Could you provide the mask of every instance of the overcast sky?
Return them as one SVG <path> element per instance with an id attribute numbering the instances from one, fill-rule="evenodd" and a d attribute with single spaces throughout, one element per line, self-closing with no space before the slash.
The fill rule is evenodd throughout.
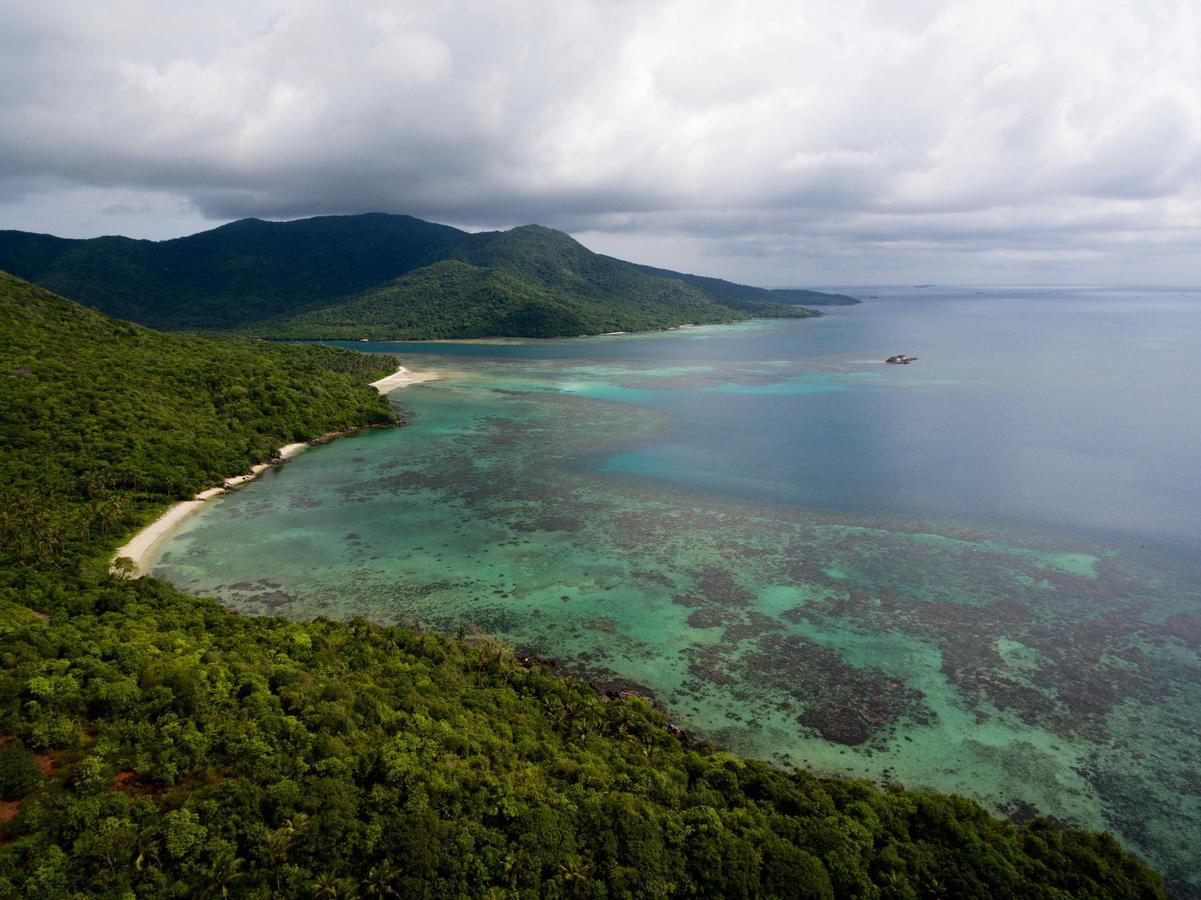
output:
<path id="1" fill-rule="evenodd" d="M 1201 283 L 1201 0 L 795 0 L 779 3 L 546 0 L 542 2 L 260 2 L 0 0 L 0 226 L 80 237 L 117 233 L 157 239 L 191 233 L 240 217 L 283 218 L 372 211 L 402 212 L 475 229 L 538 222 L 567 230 L 593 249 L 636 260 L 767 285 L 1002 282 Z"/>

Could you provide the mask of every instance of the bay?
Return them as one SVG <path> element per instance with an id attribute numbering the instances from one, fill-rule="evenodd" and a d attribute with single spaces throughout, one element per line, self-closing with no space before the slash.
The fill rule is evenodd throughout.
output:
<path id="1" fill-rule="evenodd" d="M 764 321 L 653 334 L 538 342 L 352 345 L 399 354 L 406 365 L 446 376 L 392 394 L 411 426 L 361 434 L 309 452 L 206 508 L 165 543 L 154 573 L 248 613 L 366 618 L 446 631 L 482 629 L 592 680 L 651 693 L 680 725 L 727 750 L 821 771 L 964 793 L 1007 815 L 1044 814 L 1113 833 L 1180 884 L 1198 887 L 1201 780 L 1201 482 L 1195 470 L 1201 441 L 1201 293 L 1183 289 L 849 289 L 871 299 L 816 320 Z M 881 362 L 895 352 L 920 357 L 907 367 Z"/>

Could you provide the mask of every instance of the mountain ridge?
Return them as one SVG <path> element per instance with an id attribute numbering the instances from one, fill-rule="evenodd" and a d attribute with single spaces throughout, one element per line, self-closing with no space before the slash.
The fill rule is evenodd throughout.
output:
<path id="1" fill-rule="evenodd" d="M 16 231 L 0 231 L 0 269 L 117 317 L 166 330 L 239 331 L 282 337 L 376 337 L 551 336 L 654 329 L 687 322 L 712 323 L 761 316 L 798 317 L 818 314 L 797 304 L 857 302 L 841 295 L 764 289 L 627 262 L 592 252 L 565 233 L 535 224 L 502 231 L 471 233 L 404 215 L 368 213 L 348 216 L 326 216 L 280 222 L 246 218 L 192 235 L 157 242 L 117 236 L 73 239 Z M 466 311 L 453 294 L 463 272 L 443 267 L 424 274 L 420 295 L 405 292 L 406 284 L 387 290 L 405 275 L 448 259 L 497 270 L 517 280 L 495 279 L 487 306 L 492 316 Z M 353 332 L 315 333 L 329 321 L 343 322 L 345 310 L 318 316 L 315 311 L 342 305 L 369 310 L 374 317 L 344 325 Z M 440 311 L 444 304 L 458 311 L 450 319 Z M 406 331 L 396 325 L 400 320 L 414 322 Z M 373 305 L 361 302 L 366 293 L 376 298 Z M 438 276 L 455 275 L 439 287 Z"/>

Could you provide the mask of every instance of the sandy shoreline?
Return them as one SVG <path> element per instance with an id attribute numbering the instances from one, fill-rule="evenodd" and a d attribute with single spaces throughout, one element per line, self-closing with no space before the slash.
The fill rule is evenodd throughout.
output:
<path id="1" fill-rule="evenodd" d="M 199 510 L 207 500 L 255 479 L 275 463 L 255 464 L 248 473 L 225 479 L 222 485 L 201 491 L 192 499 L 176 503 L 154 521 L 138 532 L 114 553 L 114 560 L 125 557 L 133 561 L 135 575 L 145 574 L 154 553 L 165 537 L 179 525 Z M 437 372 L 413 372 L 402 366 L 395 373 L 371 383 L 382 395 L 411 384 L 432 381 L 442 376 Z M 313 442 L 296 442 L 278 449 L 279 458 L 288 459 L 313 446 Z M 323 442 L 331 435 L 323 435 L 316 442 Z"/>
<path id="2" fill-rule="evenodd" d="M 436 380 L 442 376 L 437 371 L 413 372 L 402 366 L 394 373 L 370 384 L 382 394 L 386 394 L 395 389 L 413 384 Z"/>

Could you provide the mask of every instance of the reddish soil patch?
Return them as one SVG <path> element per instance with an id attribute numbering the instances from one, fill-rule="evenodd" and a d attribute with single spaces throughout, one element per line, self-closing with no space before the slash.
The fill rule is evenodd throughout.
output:
<path id="1" fill-rule="evenodd" d="M 131 797 L 143 795 L 159 797 L 166 791 L 164 787 L 155 785 L 151 782 L 141 780 L 135 772 L 131 770 L 118 771 L 109 787 L 109 791 L 120 791 Z M 212 782 L 222 780 L 224 776 L 218 775 L 208 780 Z"/>
<path id="2" fill-rule="evenodd" d="M 0 824 L 7 823 L 16 817 L 20 811 L 21 805 L 21 801 L 4 801 L 0 803 Z"/>

